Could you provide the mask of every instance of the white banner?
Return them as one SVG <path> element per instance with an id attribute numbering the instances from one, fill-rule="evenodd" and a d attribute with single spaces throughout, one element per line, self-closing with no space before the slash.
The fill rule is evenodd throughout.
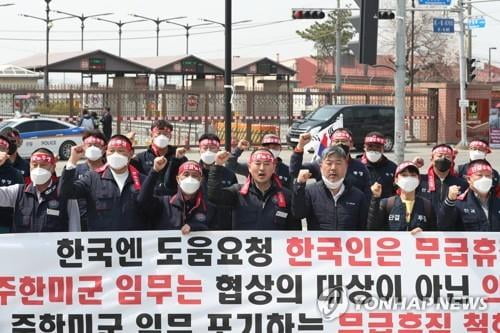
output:
<path id="1" fill-rule="evenodd" d="M 127 332 L 274 332 L 500 332 L 500 233 L 424 233 L 416 237 L 400 232 L 297 232 L 241 231 L 193 233 L 183 237 L 179 231 L 153 231 L 149 232 L 14 234 L 0 236 L 0 332 Z"/>

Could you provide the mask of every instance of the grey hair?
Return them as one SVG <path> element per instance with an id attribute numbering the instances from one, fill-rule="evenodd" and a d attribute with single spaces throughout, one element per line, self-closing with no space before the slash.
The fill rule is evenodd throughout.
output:
<path id="1" fill-rule="evenodd" d="M 321 161 L 322 161 L 333 155 L 333 156 L 338 157 L 343 159 L 347 159 L 347 156 L 344 150 L 339 146 L 335 145 L 329 147 L 323 151 L 321 157 Z"/>

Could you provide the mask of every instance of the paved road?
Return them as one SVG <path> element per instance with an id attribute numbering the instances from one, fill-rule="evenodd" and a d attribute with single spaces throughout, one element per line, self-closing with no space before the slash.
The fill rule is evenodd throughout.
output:
<path id="1" fill-rule="evenodd" d="M 424 174 L 426 171 L 429 166 L 431 150 L 432 146 L 428 146 L 424 144 L 408 144 L 405 153 L 405 160 L 411 160 L 418 156 L 424 158 L 426 164 L 422 170 Z M 489 154 L 487 158 L 494 168 L 500 169 L 500 150 L 498 149 Z M 460 150 L 456 160 L 457 165 L 467 162 L 468 158 L 468 150 Z M 287 149 L 281 152 L 281 157 L 288 165 L 292 151 Z M 188 159 L 199 160 L 199 154 L 197 150 L 193 150 L 187 153 Z M 57 170 L 58 176 L 66 162 L 58 162 Z M 243 163 L 247 160 L 249 153 L 245 152 L 240 159 Z M 394 153 L 388 153 L 387 155 L 390 159 L 394 158 Z M 305 156 L 304 161 L 308 161 L 313 155 L 309 155 L 310 157 Z M 352 152 L 352 157 L 359 153 Z M 242 182 L 243 178 L 239 176 L 239 181 Z"/>

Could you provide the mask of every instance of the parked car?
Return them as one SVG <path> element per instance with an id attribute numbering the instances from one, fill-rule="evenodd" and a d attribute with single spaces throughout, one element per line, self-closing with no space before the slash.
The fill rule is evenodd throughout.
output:
<path id="1" fill-rule="evenodd" d="M 70 157 L 71 147 L 82 143 L 82 136 L 85 129 L 59 120 L 47 118 L 36 118 L 22 117 L 16 118 L 8 119 L 0 123 L 0 132 L 4 129 L 10 127 L 17 129 L 20 133 L 23 143 L 18 151 L 19 155 L 23 158 L 29 158 L 34 151 L 39 148 L 45 148 L 50 150 L 62 160 L 66 160 Z"/>
<path id="2" fill-rule="evenodd" d="M 324 105 L 309 114 L 303 119 L 295 121 L 290 128 L 287 134 L 287 142 L 293 148 L 297 144 L 300 134 L 308 132 L 314 135 L 332 124 L 342 115 L 343 121 L 343 127 L 352 130 L 354 145 L 357 150 L 362 150 L 364 142 L 364 138 L 366 134 L 373 131 L 377 131 L 383 134 L 386 138 L 385 151 L 392 151 L 394 144 L 394 122 L 395 110 L 393 106 L 379 105 L 364 105 Z"/>

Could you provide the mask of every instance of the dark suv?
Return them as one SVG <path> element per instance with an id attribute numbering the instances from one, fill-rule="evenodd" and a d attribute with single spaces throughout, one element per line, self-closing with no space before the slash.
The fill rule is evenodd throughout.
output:
<path id="1" fill-rule="evenodd" d="M 394 144 L 394 116 L 395 112 L 394 107 L 382 105 L 324 105 L 309 114 L 303 119 L 294 122 L 289 130 L 287 134 L 287 142 L 292 147 L 296 147 L 300 133 L 310 132 L 314 135 L 328 126 L 334 123 L 341 114 L 343 118 L 343 127 L 352 131 L 353 135 L 354 145 L 357 150 L 362 150 L 365 136 L 368 132 L 376 131 L 382 133 L 386 138 L 385 151 L 391 151 Z"/>

